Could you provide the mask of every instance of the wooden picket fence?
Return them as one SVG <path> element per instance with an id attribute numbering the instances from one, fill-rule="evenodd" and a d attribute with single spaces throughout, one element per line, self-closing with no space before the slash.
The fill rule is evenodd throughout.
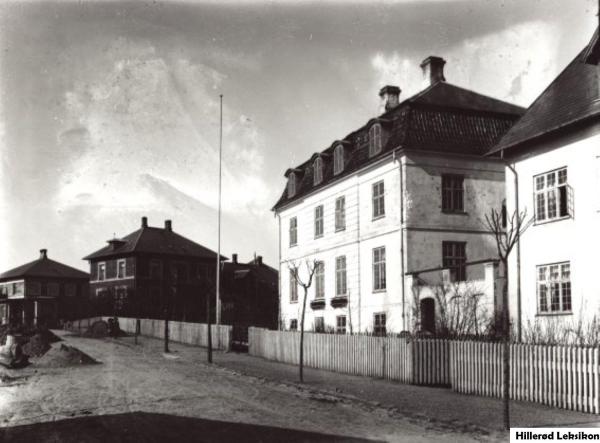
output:
<path id="1" fill-rule="evenodd" d="M 571 410 L 600 414 L 600 357 L 598 348 L 571 346 L 554 346 L 519 344 L 511 344 L 509 348 L 510 368 L 510 381 L 509 390 L 511 399 L 535 402 Z M 458 342 L 451 343 L 451 387 L 458 392 L 487 396 L 502 397 L 504 381 L 502 367 L 505 344 L 497 343 Z"/>
<path id="2" fill-rule="evenodd" d="M 305 332 L 304 364 L 308 367 L 355 375 L 383 378 L 410 384 L 448 386 L 461 393 L 502 398 L 504 382 L 503 369 L 504 343 L 430 339 L 417 339 L 355 335 L 317 334 Z M 600 414 L 600 349 L 596 348 L 518 344 L 511 344 L 509 348 L 510 360 L 510 397 L 514 400 L 530 401 L 571 410 Z M 257 328 L 249 328 L 249 354 L 272 360 L 297 365 L 299 360 L 299 332 L 283 331 L 273 331 Z"/>
<path id="3" fill-rule="evenodd" d="M 449 341 L 441 340 L 413 340 L 405 338 L 368 336 L 364 335 L 324 334 L 305 332 L 304 364 L 308 367 L 355 375 L 383 378 L 408 383 L 436 385 L 448 385 L 450 380 L 449 367 Z M 249 332 L 249 354 L 284 363 L 299 364 L 299 332 L 287 331 L 274 331 L 250 327 Z"/>

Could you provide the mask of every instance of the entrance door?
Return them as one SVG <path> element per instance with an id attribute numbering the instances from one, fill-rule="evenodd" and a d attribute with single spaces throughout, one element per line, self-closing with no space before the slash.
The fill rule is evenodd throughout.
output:
<path id="1" fill-rule="evenodd" d="M 421 329 L 431 333 L 435 333 L 435 300 L 432 298 L 425 298 L 420 301 L 421 325 Z"/>

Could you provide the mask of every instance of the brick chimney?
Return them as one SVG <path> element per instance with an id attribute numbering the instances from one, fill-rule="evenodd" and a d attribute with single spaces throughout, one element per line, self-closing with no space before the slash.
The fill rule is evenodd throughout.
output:
<path id="1" fill-rule="evenodd" d="M 40 249 L 40 259 L 47 259 L 47 249 Z"/>
<path id="2" fill-rule="evenodd" d="M 263 260 L 262 255 L 261 257 L 260 255 L 255 258 L 255 264 L 261 266 L 262 266 L 263 262 Z"/>
<path id="3" fill-rule="evenodd" d="M 423 75 L 424 83 L 426 87 L 433 85 L 441 81 L 445 81 L 444 72 L 444 66 L 446 62 L 443 58 L 436 56 L 428 56 L 420 65 L 423 71 Z"/>
<path id="4" fill-rule="evenodd" d="M 144 228 L 148 227 L 148 218 L 145 216 L 144 215 L 141 219 L 141 227 Z"/>
<path id="5" fill-rule="evenodd" d="M 170 220 L 165 220 L 164 225 L 164 229 L 167 231 L 172 232 L 172 221 Z"/>
<path id="6" fill-rule="evenodd" d="M 389 85 L 382 87 L 379 93 L 381 100 L 381 107 L 382 112 L 387 111 L 394 108 L 398 106 L 399 102 L 399 98 L 401 90 L 398 86 Z"/>
<path id="7" fill-rule="evenodd" d="M 238 255 L 237 253 L 233 253 L 232 256 L 232 263 L 237 264 L 238 262 Z"/>

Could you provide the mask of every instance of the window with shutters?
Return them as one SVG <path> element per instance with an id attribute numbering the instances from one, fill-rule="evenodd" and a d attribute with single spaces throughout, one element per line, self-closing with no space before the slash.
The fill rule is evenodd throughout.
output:
<path id="1" fill-rule="evenodd" d="M 372 185 L 372 211 L 373 219 L 377 219 L 385 216 L 385 194 L 384 181 L 382 180 Z"/>
<path id="2" fill-rule="evenodd" d="M 345 207 L 345 197 L 338 197 L 335 201 L 335 230 L 337 231 L 344 230 L 346 226 Z"/>
<path id="3" fill-rule="evenodd" d="M 538 175 L 534 177 L 534 186 L 535 218 L 536 222 L 542 222 L 563 219 L 573 215 L 573 203 L 572 188 L 569 187 L 567 180 L 567 168 L 562 168 L 557 170 Z"/>
<path id="4" fill-rule="evenodd" d="M 465 281 L 466 279 L 466 242 L 443 241 L 442 244 L 443 255 L 442 260 L 442 267 L 450 270 L 450 278 L 452 282 Z"/>
<path id="5" fill-rule="evenodd" d="M 320 261 L 315 264 L 316 269 L 315 270 L 315 276 L 314 274 L 315 282 L 315 298 L 320 299 L 324 298 L 325 294 L 325 285 L 324 276 L 325 278 L 324 262 Z"/>
<path id="6" fill-rule="evenodd" d="M 442 175 L 442 212 L 464 212 L 464 177 L 459 175 Z"/>
<path id="7" fill-rule="evenodd" d="M 564 313 L 569 313 L 572 311 L 571 294 L 571 283 L 570 262 L 564 262 L 553 264 L 537 266 L 538 314 Z"/>

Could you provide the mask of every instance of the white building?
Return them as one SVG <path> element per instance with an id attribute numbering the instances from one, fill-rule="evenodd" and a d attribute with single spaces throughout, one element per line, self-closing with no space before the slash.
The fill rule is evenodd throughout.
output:
<path id="1" fill-rule="evenodd" d="M 335 329 L 339 332 L 366 331 L 378 333 L 411 330 L 415 319 L 431 326 L 435 302 L 425 302 L 426 318 L 413 319 L 414 307 L 422 301 L 413 302 L 413 276 L 421 270 L 449 268 L 453 280 L 484 280 L 485 266 L 467 266 L 469 262 L 490 260 L 497 256 L 493 236 L 486 230 L 482 221 L 490 207 L 500 208 L 504 198 L 504 167 L 501 160 L 482 156 L 511 126 L 524 111 L 519 107 L 445 83 L 443 68 L 445 61 L 438 57 L 429 57 L 421 64 L 429 87 L 400 103 L 400 88 L 386 85 L 380 92 L 386 111 L 302 164 L 286 171 L 287 187 L 274 209 L 279 219 L 280 253 L 280 322 L 283 329 L 296 329 L 300 322 L 303 292 L 293 279 L 290 267 L 299 266 L 301 280 L 306 280 L 306 261 L 319 264 L 308 294 L 305 329 Z M 480 291 L 491 294 L 492 285 Z M 431 284 L 431 271 L 425 280 Z"/>
<path id="2" fill-rule="evenodd" d="M 523 328 L 561 323 L 565 326 L 573 326 L 580 320 L 587 321 L 600 314 L 600 279 L 596 278 L 599 261 L 596 254 L 600 249 L 600 115 L 598 30 L 592 40 L 533 103 L 519 122 L 515 124 L 491 152 L 502 154 L 515 170 L 517 178 L 508 168 L 506 174 L 507 204 L 508 214 L 525 211 L 533 223 L 521 237 L 519 248 L 512 253 L 509 262 L 509 305 L 513 323 Z"/>

